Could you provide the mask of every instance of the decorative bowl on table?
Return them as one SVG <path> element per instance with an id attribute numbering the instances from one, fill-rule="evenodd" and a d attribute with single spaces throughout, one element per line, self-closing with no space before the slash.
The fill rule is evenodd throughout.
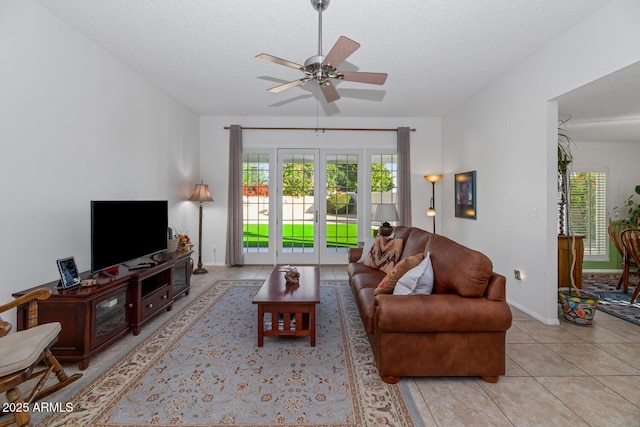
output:
<path id="1" fill-rule="evenodd" d="M 286 271 L 285 275 L 285 279 L 287 283 L 296 284 L 299 282 L 299 278 L 300 274 L 295 268 L 291 268 Z"/>

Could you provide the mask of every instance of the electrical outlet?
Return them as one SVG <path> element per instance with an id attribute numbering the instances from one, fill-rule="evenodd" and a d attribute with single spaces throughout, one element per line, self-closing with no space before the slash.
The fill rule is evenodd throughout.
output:
<path id="1" fill-rule="evenodd" d="M 514 276 L 516 280 L 521 280 L 521 274 L 520 270 L 516 269 L 514 269 Z"/>

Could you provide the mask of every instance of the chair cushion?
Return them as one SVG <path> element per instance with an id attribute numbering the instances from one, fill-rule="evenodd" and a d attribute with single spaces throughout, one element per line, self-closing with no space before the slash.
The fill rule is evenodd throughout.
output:
<path id="1" fill-rule="evenodd" d="M 21 371 L 35 364 L 39 359 L 42 353 L 57 337 L 61 330 L 61 326 L 59 322 L 53 322 L 34 327 L 23 331 L 16 332 L 0 338 L 0 377 Z"/>

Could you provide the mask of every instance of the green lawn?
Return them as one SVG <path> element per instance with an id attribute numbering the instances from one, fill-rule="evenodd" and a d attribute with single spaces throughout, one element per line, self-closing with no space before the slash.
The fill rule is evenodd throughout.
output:
<path id="1" fill-rule="evenodd" d="M 327 246 L 334 247 L 356 247 L 358 242 L 357 231 L 357 224 L 330 224 L 326 226 Z M 313 245 L 314 229 L 314 224 L 285 224 L 283 227 L 283 247 L 309 247 Z M 251 247 L 268 247 L 268 224 L 244 224 L 244 245 Z"/>

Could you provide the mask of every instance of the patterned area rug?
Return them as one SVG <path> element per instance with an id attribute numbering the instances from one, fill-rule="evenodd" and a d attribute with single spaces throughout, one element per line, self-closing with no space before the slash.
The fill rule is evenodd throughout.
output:
<path id="1" fill-rule="evenodd" d="M 251 302 L 262 281 L 218 281 L 130 352 L 72 398 L 73 412 L 52 414 L 39 425 L 126 426 L 161 425 L 220 426 L 224 425 L 253 426 L 291 425 L 310 426 L 372 426 L 376 425 L 415 426 L 398 386 L 384 383 L 377 373 L 373 356 L 350 289 L 345 282 L 324 282 L 321 286 L 321 303 L 317 306 L 316 347 L 310 347 L 308 338 L 265 338 L 264 347 L 257 347 L 256 306 Z"/>
<path id="2" fill-rule="evenodd" d="M 597 309 L 640 326 L 640 297 L 635 304 L 629 304 L 638 281 L 638 274 L 630 274 L 629 279 L 629 286 L 628 293 L 625 294 L 622 289 L 618 290 L 616 288 L 620 275 L 618 274 L 606 274 L 595 273 L 591 274 L 583 274 L 583 289 L 592 293 L 596 294 L 601 298 Z"/>

